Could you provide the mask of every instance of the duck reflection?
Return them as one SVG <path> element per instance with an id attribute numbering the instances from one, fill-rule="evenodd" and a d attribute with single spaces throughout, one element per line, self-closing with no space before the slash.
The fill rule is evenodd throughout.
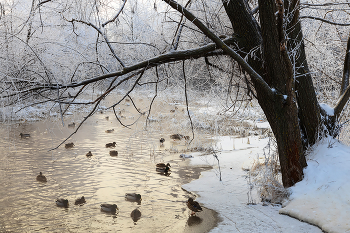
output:
<path id="1" fill-rule="evenodd" d="M 203 220 L 203 219 L 197 216 L 190 216 L 187 221 L 187 225 L 189 226 L 193 226 L 201 224 L 201 223 Z"/>
<path id="2" fill-rule="evenodd" d="M 140 210 L 136 209 L 135 209 L 131 212 L 130 216 L 136 225 L 136 222 L 141 218 L 141 214 Z"/>

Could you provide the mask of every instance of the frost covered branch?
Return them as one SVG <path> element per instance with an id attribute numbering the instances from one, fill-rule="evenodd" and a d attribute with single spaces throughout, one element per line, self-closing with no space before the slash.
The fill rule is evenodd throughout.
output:
<path id="1" fill-rule="evenodd" d="M 94 83 L 105 79 L 119 77 L 133 72 L 140 73 L 140 69 L 143 69 L 147 67 L 147 69 L 163 64 L 178 61 L 208 56 L 209 53 L 216 50 L 216 46 L 214 43 L 210 43 L 210 44 L 194 49 L 185 50 L 172 52 L 160 55 L 152 58 L 130 66 L 123 69 L 119 71 L 110 73 L 93 78 L 89 79 L 79 82 L 73 82 L 69 84 L 65 84 L 49 83 L 42 84 L 41 82 L 33 82 L 33 88 L 29 88 L 19 93 L 25 93 L 34 92 L 41 90 L 52 90 L 78 87 Z M 234 44 L 235 38 L 229 38 L 224 40 L 227 45 Z M 1 96 L 4 97 L 9 97 L 18 94 L 18 93 L 12 93 L 12 94 Z"/>
<path id="2" fill-rule="evenodd" d="M 107 24 L 115 21 L 121 12 L 122 12 L 127 1 L 128 0 L 123 0 L 123 4 L 120 9 L 118 13 L 110 20 L 109 20 L 101 25 L 103 26 L 101 27 L 105 27 Z"/>
<path id="3" fill-rule="evenodd" d="M 341 26 L 350 26 L 350 23 L 338 23 L 334 22 L 321 18 L 313 16 L 302 16 L 298 17 L 301 19 L 305 18 L 317 20 L 322 21 L 322 22 L 334 25 Z"/>
<path id="4" fill-rule="evenodd" d="M 63 18 L 67 21 L 72 23 L 73 25 L 75 21 L 76 22 L 79 22 L 87 25 L 95 29 L 104 39 L 110 50 L 114 57 L 118 60 L 122 67 L 125 67 L 125 65 L 121 59 L 117 56 L 109 41 L 107 37 L 98 27 L 93 24 L 89 22 L 84 22 L 86 21 L 74 19 L 70 20 L 65 19 L 63 15 Z"/>
<path id="5" fill-rule="evenodd" d="M 179 4 L 175 1 L 171 0 L 162 0 L 165 2 L 180 13 L 184 15 L 187 19 L 197 26 L 203 33 L 213 41 L 214 41 L 219 48 L 220 48 L 240 64 L 247 73 L 264 89 L 267 94 L 272 96 L 274 93 L 267 83 L 264 80 L 242 57 L 226 44 L 217 36 L 210 30 L 196 17 L 186 9 Z"/>

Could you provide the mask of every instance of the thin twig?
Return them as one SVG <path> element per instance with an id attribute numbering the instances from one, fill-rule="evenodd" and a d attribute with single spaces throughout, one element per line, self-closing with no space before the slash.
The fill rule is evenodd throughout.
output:
<path id="1" fill-rule="evenodd" d="M 101 27 L 105 27 L 108 23 L 114 22 L 119 15 L 122 11 L 127 1 L 128 0 L 123 0 L 124 3 L 123 4 L 119 11 L 116 15 L 117 16 L 115 16 L 110 20 L 109 20 L 101 25 L 103 26 Z"/>
<path id="2" fill-rule="evenodd" d="M 182 64 L 184 80 L 185 92 L 185 96 L 187 112 L 190 122 L 191 126 L 192 134 L 192 138 L 190 142 L 189 143 L 190 145 L 191 143 L 194 139 L 194 129 L 192 120 L 190 115 L 188 103 L 187 88 L 187 82 L 185 72 L 185 61 L 183 61 Z"/>
<path id="3" fill-rule="evenodd" d="M 155 95 L 154 95 L 150 104 L 149 111 L 148 109 L 148 114 L 146 120 L 146 126 L 147 128 L 148 121 L 151 111 L 152 106 L 155 99 L 157 97 L 158 89 L 159 76 L 157 66 L 155 67 L 156 69 L 157 82 L 155 84 Z"/>

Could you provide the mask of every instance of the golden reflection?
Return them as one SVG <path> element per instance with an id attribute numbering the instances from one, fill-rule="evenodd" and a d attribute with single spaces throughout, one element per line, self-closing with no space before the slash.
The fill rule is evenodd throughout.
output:
<path id="1" fill-rule="evenodd" d="M 215 225 L 216 219 L 207 220 L 202 211 L 201 216 L 207 226 L 200 228 L 203 223 L 194 216 L 187 219 L 187 214 L 182 209 L 186 207 L 187 193 L 180 188 L 183 183 L 199 176 L 198 172 L 204 170 L 187 166 L 188 162 L 178 157 L 180 153 L 189 153 L 184 139 L 174 141 L 169 137 L 172 133 L 166 120 L 158 120 L 148 124 L 148 130 L 143 130 L 146 116 L 133 126 L 132 130 L 122 127 L 111 112 L 103 110 L 103 114 L 96 114 L 86 121 L 74 135 L 67 142 L 69 146 L 67 150 L 64 145 L 48 153 L 48 149 L 56 147 L 72 133 L 74 129 L 62 126 L 61 122 L 48 119 L 38 122 L 25 122 L 10 129 L 6 128 L 0 128 L 0 135 L 11 135 L 6 139 L 0 137 L 0 182 L 3 186 L 0 190 L 0 205 L 2 209 L 0 217 L 0 221 L 8 231 L 18 232 L 40 231 L 44 228 L 46 232 L 114 232 L 118 231 L 129 232 L 131 226 L 137 232 L 155 232 L 165 226 L 173 232 L 183 232 L 188 225 L 198 224 L 191 232 L 206 232 Z M 63 197 L 78 206 L 73 205 L 68 208 L 52 208 L 57 197 Z M 119 112 L 124 115 L 123 123 L 130 124 L 134 121 L 132 106 L 126 107 Z M 101 203 L 114 203 L 118 204 L 119 211 L 106 211 L 101 208 Z M 76 127 L 86 113 L 78 113 L 69 117 L 64 121 L 75 122 Z M 162 171 L 158 173 L 155 168 L 158 163 L 171 166 L 171 172 Z M 32 178 L 37 176 L 41 170 L 47 178 L 47 183 L 37 182 Z M 125 193 L 142 195 L 142 207 L 140 199 L 131 200 L 125 197 Z M 20 132 L 30 133 L 30 137 L 25 140 L 20 137 Z M 106 148 L 106 144 L 111 143 L 115 146 L 113 150 Z M 88 150 L 94 155 L 86 157 Z M 157 111 L 157 106 L 153 105 L 152 110 Z M 112 133 L 105 133 L 109 129 L 113 129 Z M 147 98 L 141 102 L 147 104 Z M 114 220 L 105 217 L 113 216 Z"/>

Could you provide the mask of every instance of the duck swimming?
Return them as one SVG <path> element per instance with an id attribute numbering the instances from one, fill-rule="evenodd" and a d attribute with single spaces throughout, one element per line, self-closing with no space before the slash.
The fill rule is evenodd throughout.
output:
<path id="1" fill-rule="evenodd" d="M 157 166 L 155 167 L 171 167 L 171 166 L 168 162 L 167 164 L 163 163 L 159 163 L 155 165 Z"/>
<path id="2" fill-rule="evenodd" d="M 30 134 L 26 134 L 20 133 L 21 138 L 29 138 L 30 136 Z"/>
<path id="3" fill-rule="evenodd" d="M 116 146 L 116 142 L 112 142 L 114 143 L 107 143 L 106 146 L 107 148 L 111 147 L 115 147 Z"/>
<path id="4" fill-rule="evenodd" d="M 105 131 L 107 133 L 111 133 L 115 130 L 114 129 L 110 129 Z"/>
<path id="5" fill-rule="evenodd" d="M 57 199 L 56 201 L 56 205 L 59 207 L 63 207 L 68 208 L 69 204 L 67 199 Z"/>
<path id="6" fill-rule="evenodd" d="M 169 166 L 165 166 L 167 167 L 156 167 L 156 171 L 160 173 L 168 174 L 168 173 L 170 170 Z"/>
<path id="7" fill-rule="evenodd" d="M 75 146 L 73 142 L 65 144 L 65 148 L 67 149 L 72 148 Z"/>
<path id="8" fill-rule="evenodd" d="M 129 201 L 141 201 L 142 199 L 140 194 L 132 193 L 126 193 L 125 195 L 125 199 Z"/>
<path id="9" fill-rule="evenodd" d="M 170 135 L 170 138 L 174 140 L 181 140 L 183 137 L 183 135 L 179 134 L 172 134 L 174 135 Z"/>
<path id="10" fill-rule="evenodd" d="M 188 208 L 192 211 L 191 215 L 195 215 L 196 212 L 198 212 L 202 211 L 202 209 L 198 202 L 194 201 L 193 198 L 189 198 L 187 202 L 187 204 Z"/>
<path id="11" fill-rule="evenodd" d="M 41 171 L 38 176 L 36 178 L 37 181 L 46 182 L 47 182 L 47 179 L 46 178 L 42 173 Z"/>
<path id="12" fill-rule="evenodd" d="M 159 142 L 160 140 L 160 146 L 163 147 L 164 145 L 165 139 L 164 138 L 160 138 Z"/>
<path id="13" fill-rule="evenodd" d="M 88 157 L 94 156 L 93 155 L 90 150 L 86 155 Z"/>
<path id="14" fill-rule="evenodd" d="M 68 124 L 68 128 L 75 128 L 75 123 L 73 122 L 74 123 Z"/>
<path id="15" fill-rule="evenodd" d="M 86 201 L 83 195 L 82 197 L 75 200 L 75 205 L 81 205 L 85 203 L 86 203 Z"/>
<path id="16" fill-rule="evenodd" d="M 113 213 L 116 213 L 117 210 L 119 210 L 116 204 L 101 204 L 101 211 Z"/>

